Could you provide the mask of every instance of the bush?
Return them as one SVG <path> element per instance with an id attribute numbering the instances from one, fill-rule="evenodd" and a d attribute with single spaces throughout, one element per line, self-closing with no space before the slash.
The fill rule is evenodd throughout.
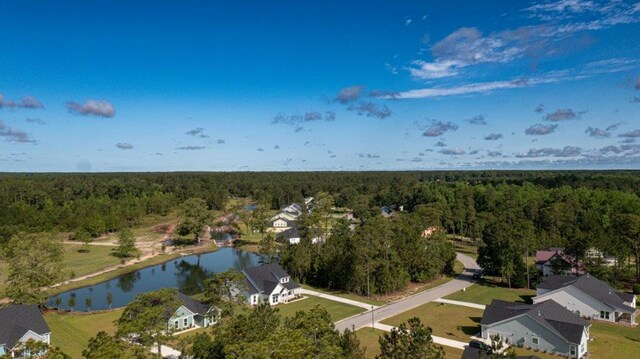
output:
<path id="1" fill-rule="evenodd" d="M 640 283 L 638 284 L 633 285 L 633 293 L 636 294 L 640 294 Z"/>

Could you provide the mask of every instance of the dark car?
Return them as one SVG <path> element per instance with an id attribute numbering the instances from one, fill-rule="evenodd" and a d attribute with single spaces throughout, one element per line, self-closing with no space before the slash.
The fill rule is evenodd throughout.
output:
<path id="1" fill-rule="evenodd" d="M 471 340 L 468 345 L 469 347 L 481 350 L 482 351 L 488 351 L 492 348 L 489 345 L 481 341 L 477 340 Z"/>
<path id="2" fill-rule="evenodd" d="M 472 277 L 474 280 L 478 280 L 481 279 L 482 275 L 482 273 L 474 273 Z"/>

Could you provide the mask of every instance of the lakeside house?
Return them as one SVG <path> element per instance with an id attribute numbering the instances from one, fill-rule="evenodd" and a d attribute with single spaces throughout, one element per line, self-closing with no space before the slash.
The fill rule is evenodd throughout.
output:
<path id="1" fill-rule="evenodd" d="M 538 284 L 533 302 L 537 303 L 552 300 L 580 316 L 614 323 L 624 323 L 636 326 L 636 296 L 629 293 L 624 293 L 616 290 L 604 282 L 587 273 L 579 277 L 571 276 L 553 275 L 545 278 L 543 282 Z"/>
<path id="2" fill-rule="evenodd" d="M 493 300 L 491 304 L 486 307 L 481 322 L 481 332 L 482 338 L 487 339 L 498 335 L 505 344 L 521 346 L 536 350 L 549 352 L 576 359 L 584 357 L 588 351 L 589 329 L 591 324 L 552 300 L 534 304 L 515 303 L 498 300 Z"/>
<path id="3" fill-rule="evenodd" d="M 11 358 L 16 358 L 29 357 L 35 353 L 29 353 L 24 351 L 24 345 L 27 341 L 32 340 L 43 342 L 50 345 L 51 341 L 51 331 L 44 319 L 37 305 L 13 305 L 8 307 L 0 309 L 0 356 L 7 355 Z"/>
<path id="4" fill-rule="evenodd" d="M 216 324 L 220 316 L 220 309 L 214 306 L 208 306 L 182 293 L 178 292 L 177 296 L 181 304 L 179 308 L 174 312 L 168 320 L 168 327 L 175 331 L 181 331 L 197 327 L 205 328 Z"/>
<path id="5" fill-rule="evenodd" d="M 271 305 L 275 305 L 287 302 L 298 297 L 301 288 L 279 264 L 274 263 L 244 269 L 242 272 L 246 278 L 247 292 L 245 293 L 250 305 L 256 305 L 261 302 L 267 302 Z"/>

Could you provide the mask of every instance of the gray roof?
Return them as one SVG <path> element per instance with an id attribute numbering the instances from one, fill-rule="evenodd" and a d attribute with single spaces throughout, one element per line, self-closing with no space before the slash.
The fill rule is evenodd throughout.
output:
<path id="1" fill-rule="evenodd" d="M 595 299 L 613 308 L 618 311 L 626 313 L 634 313 L 636 309 L 623 303 L 633 301 L 633 295 L 617 291 L 606 283 L 587 273 L 579 277 L 569 276 L 553 275 L 548 277 L 536 287 L 541 289 L 545 289 L 550 291 L 571 285 Z"/>
<path id="2" fill-rule="evenodd" d="M 300 238 L 300 235 L 298 230 L 297 227 L 294 226 L 282 232 L 277 235 L 278 237 L 287 239 L 296 238 Z"/>
<path id="3" fill-rule="evenodd" d="M 210 308 L 204 304 L 178 291 L 178 298 L 184 307 L 185 307 L 189 310 L 195 314 L 206 314 Z"/>
<path id="4" fill-rule="evenodd" d="M 493 300 L 491 304 L 487 306 L 480 323 L 484 325 L 489 325 L 523 315 L 527 316 L 534 320 L 553 332 L 558 334 L 567 341 L 574 344 L 580 344 L 584 328 L 590 326 L 589 322 L 581 318 L 568 310 L 553 300 L 548 300 L 532 305 L 528 304 L 508 302 L 499 300 Z"/>
<path id="5" fill-rule="evenodd" d="M 11 349 L 15 346 L 19 339 L 23 337 L 26 332 L 30 330 L 40 335 L 43 335 L 51 332 L 40 311 L 37 305 L 15 305 L 0 309 L 0 346 L 4 346 Z"/>
<path id="6" fill-rule="evenodd" d="M 271 294 L 282 278 L 290 277 L 279 264 L 275 263 L 265 264 L 260 266 L 248 268 L 242 271 L 247 280 L 247 288 L 250 294 Z M 288 290 L 299 288 L 298 284 L 290 278 L 288 282 L 284 283 L 279 283 Z"/>

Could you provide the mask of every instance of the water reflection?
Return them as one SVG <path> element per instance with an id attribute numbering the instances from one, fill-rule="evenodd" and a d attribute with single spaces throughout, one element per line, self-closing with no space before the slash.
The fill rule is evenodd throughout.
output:
<path id="1" fill-rule="evenodd" d="M 259 259 L 257 255 L 249 252 L 245 252 L 234 248 L 221 248 L 216 252 L 199 255 L 189 256 L 122 275 L 109 281 L 92 286 L 80 288 L 48 299 L 48 306 L 64 309 L 88 310 L 87 304 L 90 304 L 90 310 L 103 310 L 109 308 L 108 292 L 111 292 L 111 303 L 113 308 L 126 306 L 137 294 L 169 287 L 176 288 L 187 294 L 194 294 L 204 291 L 204 282 L 212 273 L 221 272 L 231 268 L 241 269 L 257 265 Z"/>

